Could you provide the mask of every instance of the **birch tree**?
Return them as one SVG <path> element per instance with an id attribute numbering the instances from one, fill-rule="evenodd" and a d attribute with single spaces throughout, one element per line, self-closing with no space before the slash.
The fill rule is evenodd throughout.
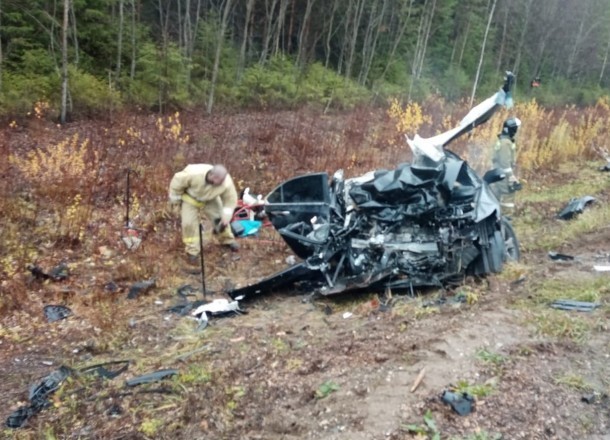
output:
<path id="1" fill-rule="evenodd" d="M 473 105 L 476 92 L 483 62 L 484 57 L 485 49 L 490 28 L 497 1 L 498 0 L 489 0 L 492 1 L 484 36 L 478 65 L 472 92 L 470 99 L 470 107 L 474 106 Z"/>
<path id="2" fill-rule="evenodd" d="M 64 0 L 63 7 L 62 37 L 62 59 L 61 90 L 61 100 L 60 121 L 61 125 L 66 123 L 68 94 L 69 93 L 68 86 L 68 34 L 69 18 L 70 0 Z"/>

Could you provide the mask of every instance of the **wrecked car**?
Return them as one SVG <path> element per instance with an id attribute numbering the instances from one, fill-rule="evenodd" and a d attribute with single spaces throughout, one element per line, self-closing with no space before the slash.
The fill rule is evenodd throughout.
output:
<path id="1" fill-rule="evenodd" d="M 406 140 L 413 153 L 413 162 L 400 164 L 394 169 L 373 171 L 357 178 L 345 179 L 341 170 L 331 177 L 326 173 L 314 173 L 293 178 L 277 186 L 265 199 L 264 211 L 292 251 L 303 261 L 256 283 L 226 292 L 233 298 L 247 299 L 290 284 L 300 283 L 311 293 L 327 295 L 357 290 L 406 289 L 423 286 L 442 286 L 468 275 L 484 275 L 501 271 L 506 261 L 519 259 L 519 245 L 509 220 L 502 215 L 499 202 L 488 185 L 504 177 L 501 170 L 491 170 L 482 178 L 458 155 L 444 149 L 450 142 L 488 120 L 500 107 L 511 105 L 512 74 L 507 73 L 503 87 L 495 94 L 471 110 L 454 129 L 428 139 L 417 136 Z"/>

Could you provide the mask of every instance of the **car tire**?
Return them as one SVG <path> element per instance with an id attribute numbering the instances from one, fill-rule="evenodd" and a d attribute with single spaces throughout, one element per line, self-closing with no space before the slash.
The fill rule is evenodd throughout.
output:
<path id="1" fill-rule="evenodd" d="M 519 261 L 521 256 L 520 251 L 520 245 L 511 222 L 505 217 L 503 217 L 501 222 L 502 234 L 504 241 L 505 252 L 504 253 L 504 262 L 514 262 Z"/>

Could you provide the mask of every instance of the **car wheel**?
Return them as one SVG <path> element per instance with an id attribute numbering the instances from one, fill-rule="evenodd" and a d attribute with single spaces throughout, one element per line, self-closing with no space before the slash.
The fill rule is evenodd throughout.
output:
<path id="1" fill-rule="evenodd" d="M 504 253 L 504 262 L 518 261 L 520 258 L 520 249 L 519 242 L 517 238 L 511 223 L 508 219 L 504 217 L 501 222 L 502 234 L 504 241 L 505 252 Z"/>

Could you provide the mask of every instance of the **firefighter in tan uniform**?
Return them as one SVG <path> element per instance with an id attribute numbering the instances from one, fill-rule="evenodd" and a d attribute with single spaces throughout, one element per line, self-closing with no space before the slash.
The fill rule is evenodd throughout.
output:
<path id="1" fill-rule="evenodd" d="M 515 137 L 522 122 L 517 118 L 509 118 L 504 122 L 502 132 L 498 135 L 498 139 L 493 148 L 493 154 L 492 159 L 493 167 L 502 169 L 507 178 L 493 184 L 492 189 L 498 198 L 502 207 L 511 209 L 515 207 L 515 192 L 522 188 L 515 174 L 516 158 L 516 150 Z"/>
<path id="2" fill-rule="evenodd" d="M 189 261 L 195 262 L 200 250 L 199 223 L 200 225 L 199 210 L 202 209 L 204 214 L 212 223 L 220 244 L 227 246 L 233 251 L 238 251 L 239 247 L 231 230 L 230 223 L 238 198 L 234 182 L 224 166 L 220 165 L 200 164 L 190 164 L 181 171 L 175 174 L 171 180 L 169 188 L 169 199 L 171 204 L 181 205 L 182 238 Z"/>

